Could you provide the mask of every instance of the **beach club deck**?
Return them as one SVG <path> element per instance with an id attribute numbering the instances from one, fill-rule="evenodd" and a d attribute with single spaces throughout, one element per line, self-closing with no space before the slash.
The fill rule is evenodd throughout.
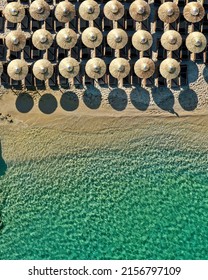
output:
<path id="1" fill-rule="evenodd" d="M 23 88 L 54 87 L 69 88 L 73 86 L 85 86 L 89 84 L 103 86 L 117 87 L 137 85 L 154 87 L 158 86 L 179 87 L 188 85 L 188 72 L 195 70 L 187 66 L 192 61 L 196 64 L 206 64 L 208 60 L 207 51 L 208 21 L 208 1 L 185 1 L 181 0 L 170 2 L 157 0 L 148 2 L 143 0 L 129 1 L 95 1 L 91 0 L 79 1 L 40 0 L 30 1 L 20 0 L 22 1 L 1 1 L 0 12 L 0 82 L 2 87 L 18 87 Z"/>

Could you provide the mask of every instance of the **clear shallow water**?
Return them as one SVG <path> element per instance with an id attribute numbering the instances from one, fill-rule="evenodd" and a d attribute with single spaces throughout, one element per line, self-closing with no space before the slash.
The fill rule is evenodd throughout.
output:
<path id="1" fill-rule="evenodd" d="M 8 169 L 6 175 L 0 177 L 0 191 L 2 218 L 5 226 L 0 234 L 0 259 L 7 259 L 208 259 L 208 160 L 207 153 L 202 151 L 194 151 L 170 150 L 166 148 L 136 146 L 129 150 L 97 150 L 93 152 L 82 152 L 78 154 L 70 154 L 63 157 L 47 158 L 39 161 L 15 162 L 8 163 Z"/>

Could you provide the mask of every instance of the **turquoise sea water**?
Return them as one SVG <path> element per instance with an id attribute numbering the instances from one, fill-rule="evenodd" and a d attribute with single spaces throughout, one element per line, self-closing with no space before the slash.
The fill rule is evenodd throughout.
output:
<path id="1" fill-rule="evenodd" d="M 0 177 L 1 210 L 4 227 L 0 232 L 0 259 L 7 259 L 208 259 L 208 155 L 206 151 L 173 149 L 158 147 L 153 145 L 147 146 L 140 145 L 138 140 L 137 145 L 133 145 L 130 149 L 101 149 L 93 151 L 83 151 L 79 153 L 71 153 L 64 156 L 49 157 L 41 160 L 34 160 L 22 162 L 16 161 L 7 163 L 8 167 L 6 174 Z"/>

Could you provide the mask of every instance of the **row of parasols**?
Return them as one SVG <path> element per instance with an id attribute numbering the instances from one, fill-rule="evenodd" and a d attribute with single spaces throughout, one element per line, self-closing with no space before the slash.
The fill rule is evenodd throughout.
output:
<path id="1" fill-rule="evenodd" d="M 129 6 L 129 13 L 132 18 L 136 21 L 141 22 L 147 19 L 150 15 L 151 8 L 149 4 L 143 0 L 136 0 Z M 92 0 L 86 0 L 79 5 L 79 14 L 81 18 L 87 21 L 92 21 L 99 17 L 100 13 L 100 5 L 96 1 Z M 179 18 L 180 12 L 179 8 L 176 3 L 172 2 L 166 2 L 159 6 L 158 15 L 161 20 L 166 23 L 171 23 L 175 21 Z M 56 6 L 54 13 L 57 20 L 64 23 L 69 22 L 76 16 L 76 10 L 74 5 L 66 0 L 61 2 Z M 205 11 L 203 5 L 198 2 L 190 2 L 184 7 L 183 12 L 184 18 L 188 21 L 193 23 L 201 21 L 205 15 Z M 16 23 L 21 22 L 25 15 L 25 9 L 23 5 L 18 2 L 11 2 L 4 7 L 3 13 L 6 19 L 11 22 Z M 38 21 L 45 21 L 50 14 L 50 7 L 48 3 L 43 0 L 36 0 L 31 3 L 29 8 L 29 12 L 32 18 Z M 123 17 L 125 12 L 125 8 L 123 4 L 116 0 L 113 0 L 106 3 L 104 7 L 103 12 L 106 18 L 110 20 L 118 20 Z"/>
<path id="2" fill-rule="evenodd" d="M 116 58 L 111 61 L 109 67 L 109 71 L 112 76 L 117 79 L 120 80 L 128 76 L 130 72 L 131 67 L 129 61 L 123 58 Z M 66 57 L 60 61 L 59 66 L 59 71 L 62 76 L 67 79 L 74 78 L 79 74 L 80 70 L 80 63 L 75 59 L 70 57 Z M 14 80 L 23 80 L 27 76 L 29 68 L 27 62 L 20 59 L 16 59 L 11 61 L 8 65 L 7 70 L 8 75 Z M 98 79 L 104 76 L 106 72 L 107 68 L 105 63 L 103 59 L 97 58 L 93 58 L 88 60 L 85 66 L 85 71 L 88 76 L 93 79 Z M 52 77 L 54 70 L 53 66 L 49 60 L 45 59 L 40 59 L 34 63 L 32 68 L 34 76 L 38 79 L 45 81 Z M 154 74 L 155 70 L 155 64 L 152 59 L 146 58 L 140 58 L 134 65 L 134 71 L 136 75 L 140 78 L 145 79 L 150 78 Z M 179 76 L 180 70 L 180 63 L 174 59 L 170 58 L 166 58 L 160 65 L 160 72 L 163 77 L 169 80 L 174 79 Z M 0 76 L 3 72 L 3 66 L 0 62 Z"/>
<path id="3" fill-rule="evenodd" d="M 98 28 L 94 27 L 90 27 L 85 29 L 81 36 L 82 41 L 85 46 L 92 49 L 97 47 L 102 44 L 103 38 L 103 34 Z M 72 29 L 68 28 L 63 28 L 57 33 L 56 37 L 56 41 L 59 47 L 69 50 L 75 46 L 77 42 L 78 36 Z M 20 51 L 25 48 L 26 42 L 26 37 L 25 33 L 20 30 L 11 31 L 6 37 L 5 41 L 7 48 L 14 52 Z M 196 31 L 189 34 L 186 38 L 186 45 L 189 51 L 193 53 L 199 53 L 203 51 L 206 47 L 207 43 L 207 38 L 200 32 Z M 32 42 L 35 47 L 40 50 L 45 50 L 51 47 L 53 43 L 53 36 L 48 30 L 44 29 L 39 29 L 34 32 L 32 36 Z M 181 34 L 174 30 L 169 30 L 164 32 L 161 38 L 161 43 L 164 48 L 169 51 L 174 51 L 180 48 L 182 44 L 182 39 Z M 107 42 L 110 47 L 114 49 L 123 49 L 128 42 L 128 37 L 127 33 L 123 30 L 119 28 L 115 28 L 110 31 L 107 36 Z M 148 31 L 144 30 L 138 30 L 133 34 L 132 39 L 132 43 L 135 48 L 140 51 L 144 51 L 148 50 L 152 46 L 153 40 L 152 35 Z"/>

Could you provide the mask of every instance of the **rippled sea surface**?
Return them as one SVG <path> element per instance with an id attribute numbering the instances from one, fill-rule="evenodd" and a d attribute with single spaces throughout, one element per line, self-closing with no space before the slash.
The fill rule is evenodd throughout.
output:
<path id="1" fill-rule="evenodd" d="M 0 177 L 1 212 L 4 225 L 0 232 L 0 259 L 7 259 L 208 259 L 208 155 L 206 151 L 190 149 L 170 148 L 142 142 L 138 139 L 131 143 L 129 149 L 110 149 L 106 148 L 67 154 L 63 156 L 52 156 L 39 160 L 15 161 L 9 162 L 6 174 Z"/>

